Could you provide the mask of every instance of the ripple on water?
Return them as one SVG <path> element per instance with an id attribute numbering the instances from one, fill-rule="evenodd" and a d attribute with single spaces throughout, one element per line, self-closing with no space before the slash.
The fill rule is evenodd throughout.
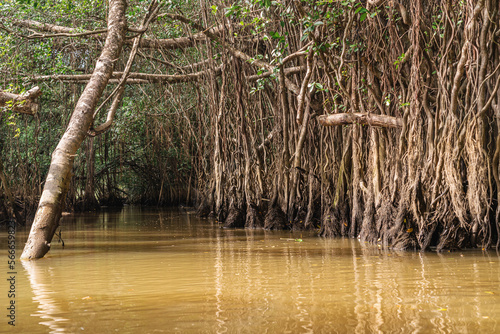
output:
<path id="1" fill-rule="evenodd" d="M 214 222 L 173 211 L 129 209 L 120 212 L 64 217 L 63 234 L 67 247 L 63 250 L 57 242 L 46 259 L 25 264 L 19 274 L 19 303 L 23 305 L 19 315 L 19 329 L 24 333 L 73 332 L 168 333 L 295 333 L 438 332 L 447 333 L 468 332 L 497 333 L 500 314 L 500 262 L 496 255 L 471 251 L 440 254 L 421 254 L 384 251 L 374 247 L 359 244 L 356 240 L 336 240 L 319 238 L 310 233 L 270 232 L 258 230 L 222 230 Z"/>

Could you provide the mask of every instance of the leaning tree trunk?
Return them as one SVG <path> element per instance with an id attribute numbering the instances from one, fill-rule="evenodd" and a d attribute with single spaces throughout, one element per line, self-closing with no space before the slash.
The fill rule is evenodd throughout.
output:
<path id="1" fill-rule="evenodd" d="M 21 259 L 28 260 L 41 258 L 49 251 L 52 238 L 58 226 L 64 204 L 76 152 L 85 138 L 93 120 L 93 113 L 113 71 L 114 63 L 119 56 L 124 42 L 127 25 L 125 16 L 126 0 L 111 0 L 109 5 L 108 32 L 104 47 L 91 78 L 80 98 L 71 117 L 68 127 L 52 155 L 51 163 L 45 184 L 29 237 L 22 254 Z"/>

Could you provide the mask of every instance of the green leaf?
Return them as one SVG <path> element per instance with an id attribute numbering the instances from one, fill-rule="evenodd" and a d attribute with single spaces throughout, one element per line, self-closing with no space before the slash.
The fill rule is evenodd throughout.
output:
<path id="1" fill-rule="evenodd" d="M 355 12 L 355 14 L 360 13 L 366 13 L 369 11 L 365 8 L 360 6 L 360 7 L 357 8 Z"/>

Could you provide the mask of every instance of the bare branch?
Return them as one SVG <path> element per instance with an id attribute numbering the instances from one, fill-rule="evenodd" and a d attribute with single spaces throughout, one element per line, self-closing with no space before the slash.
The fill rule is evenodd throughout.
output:
<path id="1" fill-rule="evenodd" d="M 39 105 L 35 101 L 36 98 L 40 96 L 43 93 L 37 85 L 26 92 L 20 95 L 7 92 L 0 90 L 0 107 L 11 107 L 14 111 L 25 114 L 34 115 L 38 111 Z"/>
<path id="2" fill-rule="evenodd" d="M 16 20 L 12 23 L 17 26 L 42 31 L 55 33 L 51 35 L 35 34 L 28 36 L 22 36 L 28 38 L 34 38 L 65 37 L 75 37 L 90 36 L 107 32 L 107 29 L 98 30 L 94 31 L 80 30 L 72 28 L 39 22 L 32 20 Z M 175 49 L 190 47 L 197 43 L 204 44 L 206 40 L 204 33 L 198 33 L 190 37 L 183 37 L 167 39 L 154 39 L 142 38 L 139 46 L 142 48 L 152 48 Z M 224 27 L 220 26 L 209 29 L 212 34 L 219 35 Z M 125 43 L 129 45 L 134 42 L 130 40 L 126 40 Z M 104 39 L 106 36 L 94 36 L 95 38 Z M 129 29 L 127 30 L 138 32 L 141 30 Z"/>
<path id="3" fill-rule="evenodd" d="M 200 31 L 204 34 L 210 39 L 216 41 L 221 44 L 221 46 L 229 52 L 235 57 L 244 61 L 254 66 L 265 69 L 268 71 L 273 72 L 276 70 L 276 67 L 264 61 L 252 57 L 230 45 L 213 33 L 208 29 L 206 29 L 201 25 L 188 19 L 182 15 L 165 13 L 163 15 L 175 20 L 185 23 Z M 288 89 L 298 95 L 299 93 L 299 87 L 286 78 L 285 79 L 285 84 Z"/>
<path id="4" fill-rule="evenodd" d="M 368 125 L 381 127 L 400 128 L 403 126 L 403 119 L 399 117 L 394 117 L 385 115 L 381 115 L 364 113 L 338 113 L 340 114 L 322 115 L 317 118 L 321 125 L 326 126 L 335 126 L 340 125 L 359 124 Z"/>
<path id="5" fill-rule="evenodd" d="M 168 75 L 158 74 L 136 73 L 133 72 L 128 74 L 127 84 L 134 84 L 165 83 L 178 83 L 196 81 L 203 77 L 204 75 L 208 74 L 208 70 L 206 71 L 201 71 L 193 73 L 181 75 Z M 53 80 L 57 80 L 67 82 L 85 83 L 91 78 L 92 74 L 85 74 L 81 75 L 55 75 L 35 76 L 27 79 L 32 82 L 40 82 Z M 119 82 L 117 81 L 123 74 L 123 72 L 113 72 L 113 73 L 109 82 L 114 83 Z M 217 67 L 215 75 L 221 75 L 221 67 Z"/>

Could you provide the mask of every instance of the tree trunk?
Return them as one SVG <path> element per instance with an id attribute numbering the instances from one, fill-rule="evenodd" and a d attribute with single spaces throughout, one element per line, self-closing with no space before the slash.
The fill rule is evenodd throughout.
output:
<path id="1" fill-rule="evenodd" d="M 27 243 L 20 259 L 27 260 L 41 258 L 49 251 L 52 238 L 58 226 L 70 180 L 73 163 L 76 152 L 85 138 L 93 120 L 93 112 L 112 74 L 114 63 L 119 56 L 123 45 L 127 26 L 125 15 L 126 0 L 111 0 L 109 5 L 108 28 L 108 33 L 104 47 L 91 78 L 80 98 L 71 117 L 68 127 L 52 155 L 51 164 Z"/>

